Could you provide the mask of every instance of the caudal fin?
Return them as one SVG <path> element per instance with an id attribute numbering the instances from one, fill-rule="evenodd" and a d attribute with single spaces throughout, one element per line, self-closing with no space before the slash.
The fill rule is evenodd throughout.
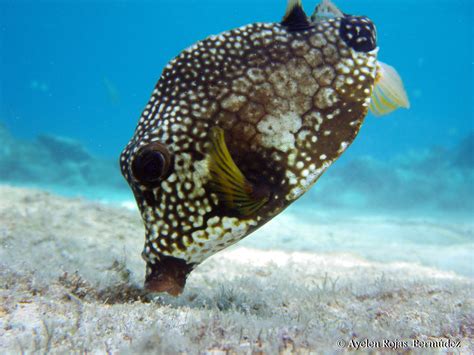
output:
<path id="1" fill-rule="evenodd" d="M 376 116 L 382 116 L 390 113 L 399 108 L 409 108 L 410 106 L 409 100 L 402 81 L 397 71 L 393 67 L 382 62 L 378 61 L 378 70 L 374 88 L 372 93 L 371 102 L 369 108 L 372 113 Z"/>

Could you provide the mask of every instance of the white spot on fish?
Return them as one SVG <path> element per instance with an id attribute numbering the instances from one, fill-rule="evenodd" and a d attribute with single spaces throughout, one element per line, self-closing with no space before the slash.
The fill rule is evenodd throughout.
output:
<path id="1" fill-rule="evenodd" d="M 262 133 L 262 145 L 268 148 L 274 148 L 286 152 L 291 149 L 295 149 L 295 133 L 301 128 L 302 122 L 300 116 L 293 112 L 277 117 L 266 115 L 259 123 L 257 127 L 258 131 Z"/>

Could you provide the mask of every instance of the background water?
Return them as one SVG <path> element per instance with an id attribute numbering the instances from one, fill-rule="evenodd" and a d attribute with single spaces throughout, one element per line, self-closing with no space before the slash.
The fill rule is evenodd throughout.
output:
<path id="1" fill-rule="evenodd" d="M 132 135 L 138 118 L 165 64 L 183 49 L 207 36 L 252 22 L 272 22 L 281 20 L 286 4 L 285 0 L 239 1 L 162 1 L 76 0 L 50 1 L 0 0 L 0 125 L 0 180 L 6 183 L 41 187 L 65 194 L 118 202 L 132 201 L 132 196 L 117 170 L 117 156 Z M 294 225 L 310 227 L 312 219 L 316 217 L 336 223 L 338 218 L 368 214 L 387 219 L 392 217 L 436 221 L 444 232 L 426 231 L 413 235 L 407 244 L 405 231 L 386 233 L 377 229 L 359 237 L 358 246 L 342 238 L 307 247 L 290 238 L 290 243 L 275 241 L 273 245 L 282 248 L 324 251 L 346 250 L 369 258 L 407 260 L 409 253 L 390 253 L 391 248 L 411 245 L 434 248 L 434 253 L 420 261 L 432 265 L 442 257 L 447 247 L 452 253 L 444 268 L 472 275 L 474 195 L 474 107 L 473 2 L 469 0 L 411 1 L 406 0 L 366 1 L 339 0 L 336 4 L 346 13 L 368 15 L 378 28 L 379 59 L 396 67 L 404 80 L 412 105 L 411 110 L 401 110 L 381 119 L 369 115 L 357 139 L 340 160 L 334 164 L 310 192 L 286 213 Z M 374 253 L 371 247 L 388 245 L 383 236 L 390 239 L 389 248 Z M 307 12 L 311 13 L 317 2 L 303 1 Z"/>

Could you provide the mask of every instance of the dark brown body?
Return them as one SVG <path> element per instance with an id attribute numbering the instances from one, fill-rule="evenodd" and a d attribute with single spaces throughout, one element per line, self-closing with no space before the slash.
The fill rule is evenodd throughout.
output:
<path id="1" fill-rule="evenodd" d="M 376 50 L 369 53 L 355 51 L 339 36 L 341 21 L 336 19 L 298 31 L 291 31 L 279 24 L 254 24 L 206 39 L 185 51 L 166 67 L 143 114 L 133 138 L 122 154 L 121 161 L 122 171 L 132 187 L 145 222 L 147 238 L 143 255 L 147 263 L 147 282 L 150 289 L 178 294 L 182 288 L 189 271 L 207 257 L 244 237 L 279 213 L 309 188 L 332 162 L 340 155 L 355 138 L 367 112 L 370 94 L 374 83 L 376 66 Z M 234 162 L 254 188 L 254 193 L 269 197 L 267 203 L 253 215 L 245 215 L 225 202 L 213 191 L 208 169 L 210 134 L 212 127 L 221 127 L 225 133 L 225 142 Z M 155 142 L 165 145 L 172 156 L 172 165 L 165 178 L 155 184 L 148 185 L 136 180 L 130 170 L 134 157 L 145 147 Z"/>

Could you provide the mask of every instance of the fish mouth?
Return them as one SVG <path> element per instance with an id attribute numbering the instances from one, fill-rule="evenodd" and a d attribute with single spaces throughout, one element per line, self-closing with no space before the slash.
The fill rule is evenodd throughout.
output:
<path id="1" fill-rule="evenodd" d="M 194 266 L 193 264 L 189 264 L 184 260 L 169 256 L 160 255 L 160 259 L 154 263 L 147 263 L 147 274 L 144 286 L 147 291 L 155 293 L 167 293 L 175 297 L 180 295 L 183 291 L 187 277 L 192 270 Z"/>
<path id="2" fill-rule="evenodd" d="M 185 285 L 185 281 L 175 279 L 171 277 L 162 276 L 160 277 L 147 279 L 145 282 L 145 289 L 150 292 L 155 293 L 167 293 L 171 295 L 176 297 L 180 295 L 183 291 Z"/>

